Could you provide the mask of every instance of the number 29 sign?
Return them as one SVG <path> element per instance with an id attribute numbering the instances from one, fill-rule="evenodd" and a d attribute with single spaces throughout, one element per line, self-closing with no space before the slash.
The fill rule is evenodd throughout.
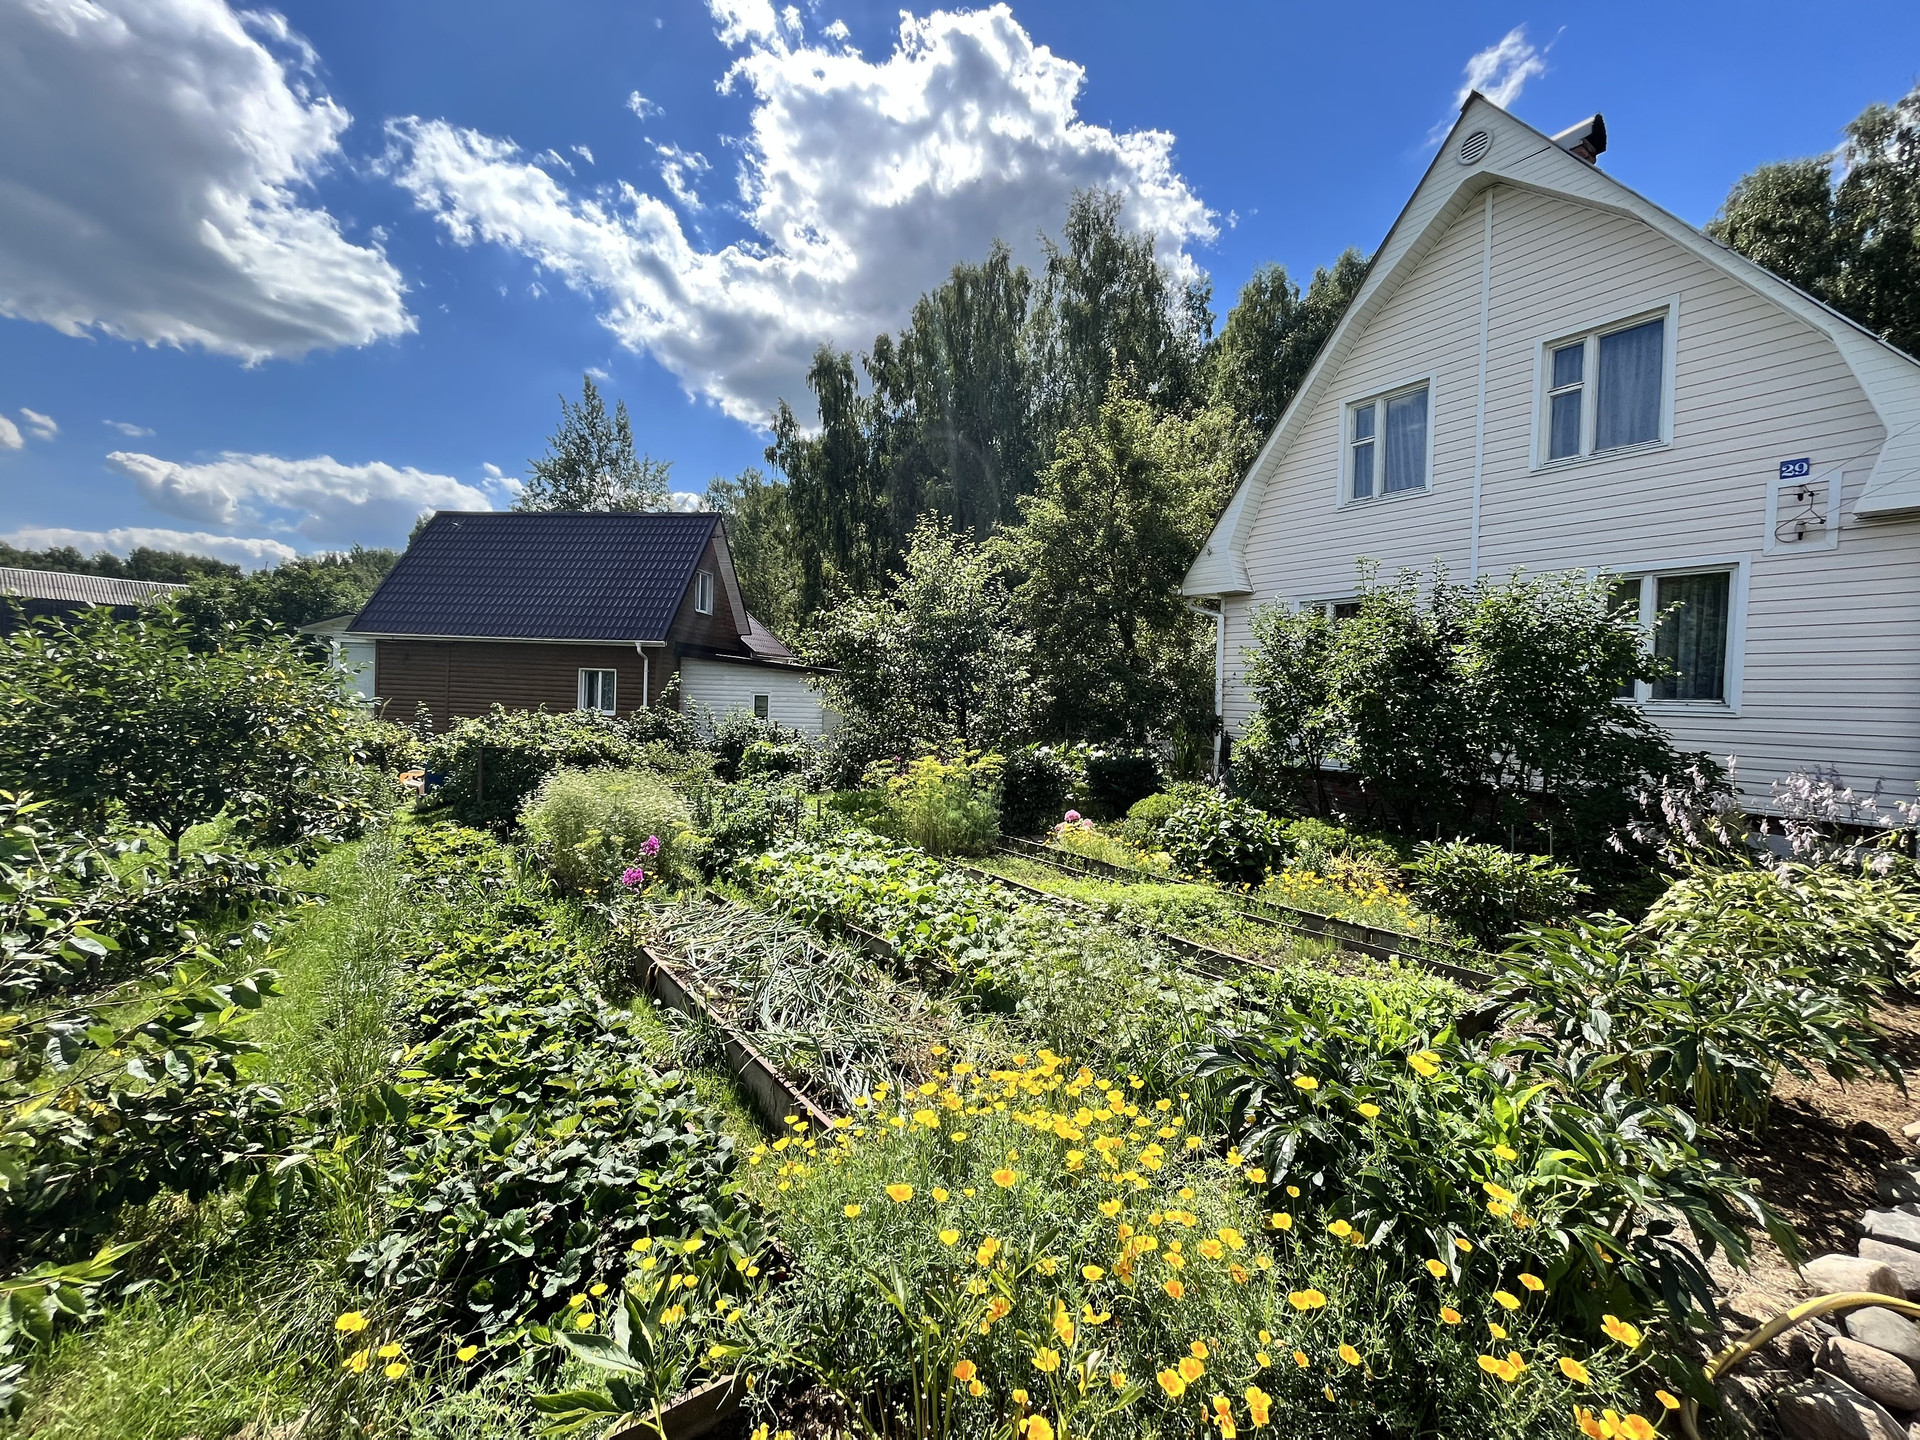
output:
<path id="1" fill-rule="evenodd" d="M 1783 480 L 1801 479 L 1809 476 L 1811 472 L 1811 458 L 1798 458 L 1779 462 L 1778 471 L 1778 479 Z"/>

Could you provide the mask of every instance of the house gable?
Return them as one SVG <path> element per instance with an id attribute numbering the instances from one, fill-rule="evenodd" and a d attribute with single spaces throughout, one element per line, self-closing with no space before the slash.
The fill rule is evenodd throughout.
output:
<path id="1" fill-rule="evenodd" d="M 1631 221 L 1825 338 L 1871 405 L 1884 435 L 1853 511 L 1864 518 L 1920 508 L 1920 365 L 1854 324 L 1690 227 L 1476 94 L 1468 104 L 1379 250 L 1365 282 L 1209 536 L 1186 579 L 1183 592 L 1195 596 L 1245 596 L 1256 589 L 1247 567 L 1247 545 L 1283 458 L 1311 438 L 1330 392 L 1345 393 L 1354 352 L 1381 333 L 1382 317 L 1410 285 L 1417 290 L 1436 250 L 1446 247 L 1456 264 L 1468 248 L 1461 235 L 1485 209 L 1485 196 L 1492 187 L 1557 200 Z M 1485 134 L 1484 157 L 1471 165 L 1461 163 L 1463 141 Z M 1464 320 L 1471 330 L 1477 369 L 1479 321 L 1478 311 Z M 1464 317 L 1448 314 L 1445 322 L 1459 327 Z"/>

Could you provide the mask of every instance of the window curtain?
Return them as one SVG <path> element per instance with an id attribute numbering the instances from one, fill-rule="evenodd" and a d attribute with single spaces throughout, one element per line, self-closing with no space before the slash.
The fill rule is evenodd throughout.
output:
<path id="1" fill-rule="evenodd" d="M 1428 391 L 1422 390 L 1395 397 L 1386 402 L 1386 460 L 1383 492 L 1388 493 L 1424 488 L 1426 481 L 1425 473 Z"/>
<path id="2" fill-rule="evenodd" d="M 1678 674 L 1656 682 L 1651 693 L 1655 700 L 1725 700 L 1726 649 L 1730 600 L 1730 573 L 1717 573 L 1659 578 L 1655 603 L 1662 617 L 1655 634 L 1655 657 L 1674 663 Z"/>
<path id="3" fill-rule="evenodd" d="M 1600 337 L 1598 372 L 1599 393 L 1594 447 L 1598 451 L 1660 439 L 1662 376 L 1664 361 L 1664 318 Z"/>

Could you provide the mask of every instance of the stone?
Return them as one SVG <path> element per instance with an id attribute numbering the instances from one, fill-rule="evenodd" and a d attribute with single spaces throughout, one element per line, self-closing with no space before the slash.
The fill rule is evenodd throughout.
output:
<path id="1" fill-rule="evenodd" d="M 1899 1423 L 1881 1406 L 1835 1376 L 1824 1373 L 1780 1392 L 1775 1399 L 1775 1416 L 1786 1440 L 1908 1440 L 1906 1427 Z"/>
<path id="2" fill-rule="evenodd" d="M 1730 1295 L 1720 1306 L 1722 1313 L 1732 1321 L 1737 1332 L 1755 1328 L 1776 1314 L 1788 1308 L 1792 1302 L 1781 1300 L 1763 1291 L 1743 1290 Z M 1915 1258 L 1920 1260 L 1920 1252 L 1915 1252 Z"/>
<path id="3" fill-rule="evenodd" d="M 1920 1298 L 1920 1253 L 1906 1248 L 1870 1238 L 1863 1238 L 1858 1242 L 1857 1250 L 1860 1257 L 1887 1265 L 1901 1282 L 1908 1298 Z"/>
<path id="4" fill-rule="evenodd" d="M 1817 1356 L 1822 1347 L 1822 1341 L 1804 1326 L 1799 1326 L 1775 1336 L 1756 1352 L 1757 1357 L 1797 1379 L 1804 1379 L 1813 1370 Z"/>
<path id="5" fill-rule="evenodd" d="M 1903 1359 L 1861 1341 L 1847 1338 L 1835 1338 L 1827 1341 L 1819 1360 L 1820 1368 L 1837 1375 L 1865 1395 L 1892 1410 L 1920 1410 L 1920 1382 Z"/>
<path id="6" fill-rule="evenodd" d="M 1883 1307 L 1867 1307 L 1847 1313 L 1842 1322 L 1849 1337 L 1901 1358 L 1920 1377 L 1920 1327 L 1897 1312 Z"/>
<path id="7" fill-rule="evenodd" d="M 1920 1119 L 1916 1119 L 1902 1127 L 1901 1134 L 1910 1140 L 1920 1140 Z"/>
<path id="8" fill-rule="evenodd" d="M 1808 1262 L 1803 1268 L 1803 1278 L 1817 1293 L 1828 1294 L 1867 1292 L 1882 1294 L 1895 1298 L 1904 1298 L 1904 1290 L 1894 1272 L 1884 1263 L 1852 1256 L 1827 1254 Z"/>
<path id="9" fill-rule="evenodd" d="M 1868 1237 L 1920 1251 L 1920 1216 L 1896 1210 L 1868 1210 L 1863 1217 L 1862 1228 Z"/>
<path id="10" fill-rule="evenodd" d="M 1920 1201 L 1920 1170 L 1908 1165 L 1890 1165 L 1881 1171 L 1875 1182 L 1876 1196 L 1882 1204 L 1892 1207 L 1906 1206 Z"/>

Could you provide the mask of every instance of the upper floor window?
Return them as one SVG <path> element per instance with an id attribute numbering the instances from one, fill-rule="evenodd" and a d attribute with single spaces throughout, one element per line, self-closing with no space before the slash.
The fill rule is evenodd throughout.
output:
<path id="1" fill-rule="evenodd" d="M 1546 463 L 1563 461 L 1666 440 L 1670 380 L 1668 355 L 1671 312 L 1558 340 L 1543 347 L 1540 453 Z"/>
<path id="2" fill-rule="evenodd" d="M 694 608 L 697 613 L 709 615 L 713 613 L 714 599 L 714 578 L 712 572 L 701 570 L 696 572 L 694 588 Z"/>
<path id="3" fill-rule="evenodd" d="M 1357 501 L 1427 488 L 1430 451 L 1429 384 L 1425 380 L 1416 385 L 1347 405 L 1346 409 L 1346 499 Z"/>

